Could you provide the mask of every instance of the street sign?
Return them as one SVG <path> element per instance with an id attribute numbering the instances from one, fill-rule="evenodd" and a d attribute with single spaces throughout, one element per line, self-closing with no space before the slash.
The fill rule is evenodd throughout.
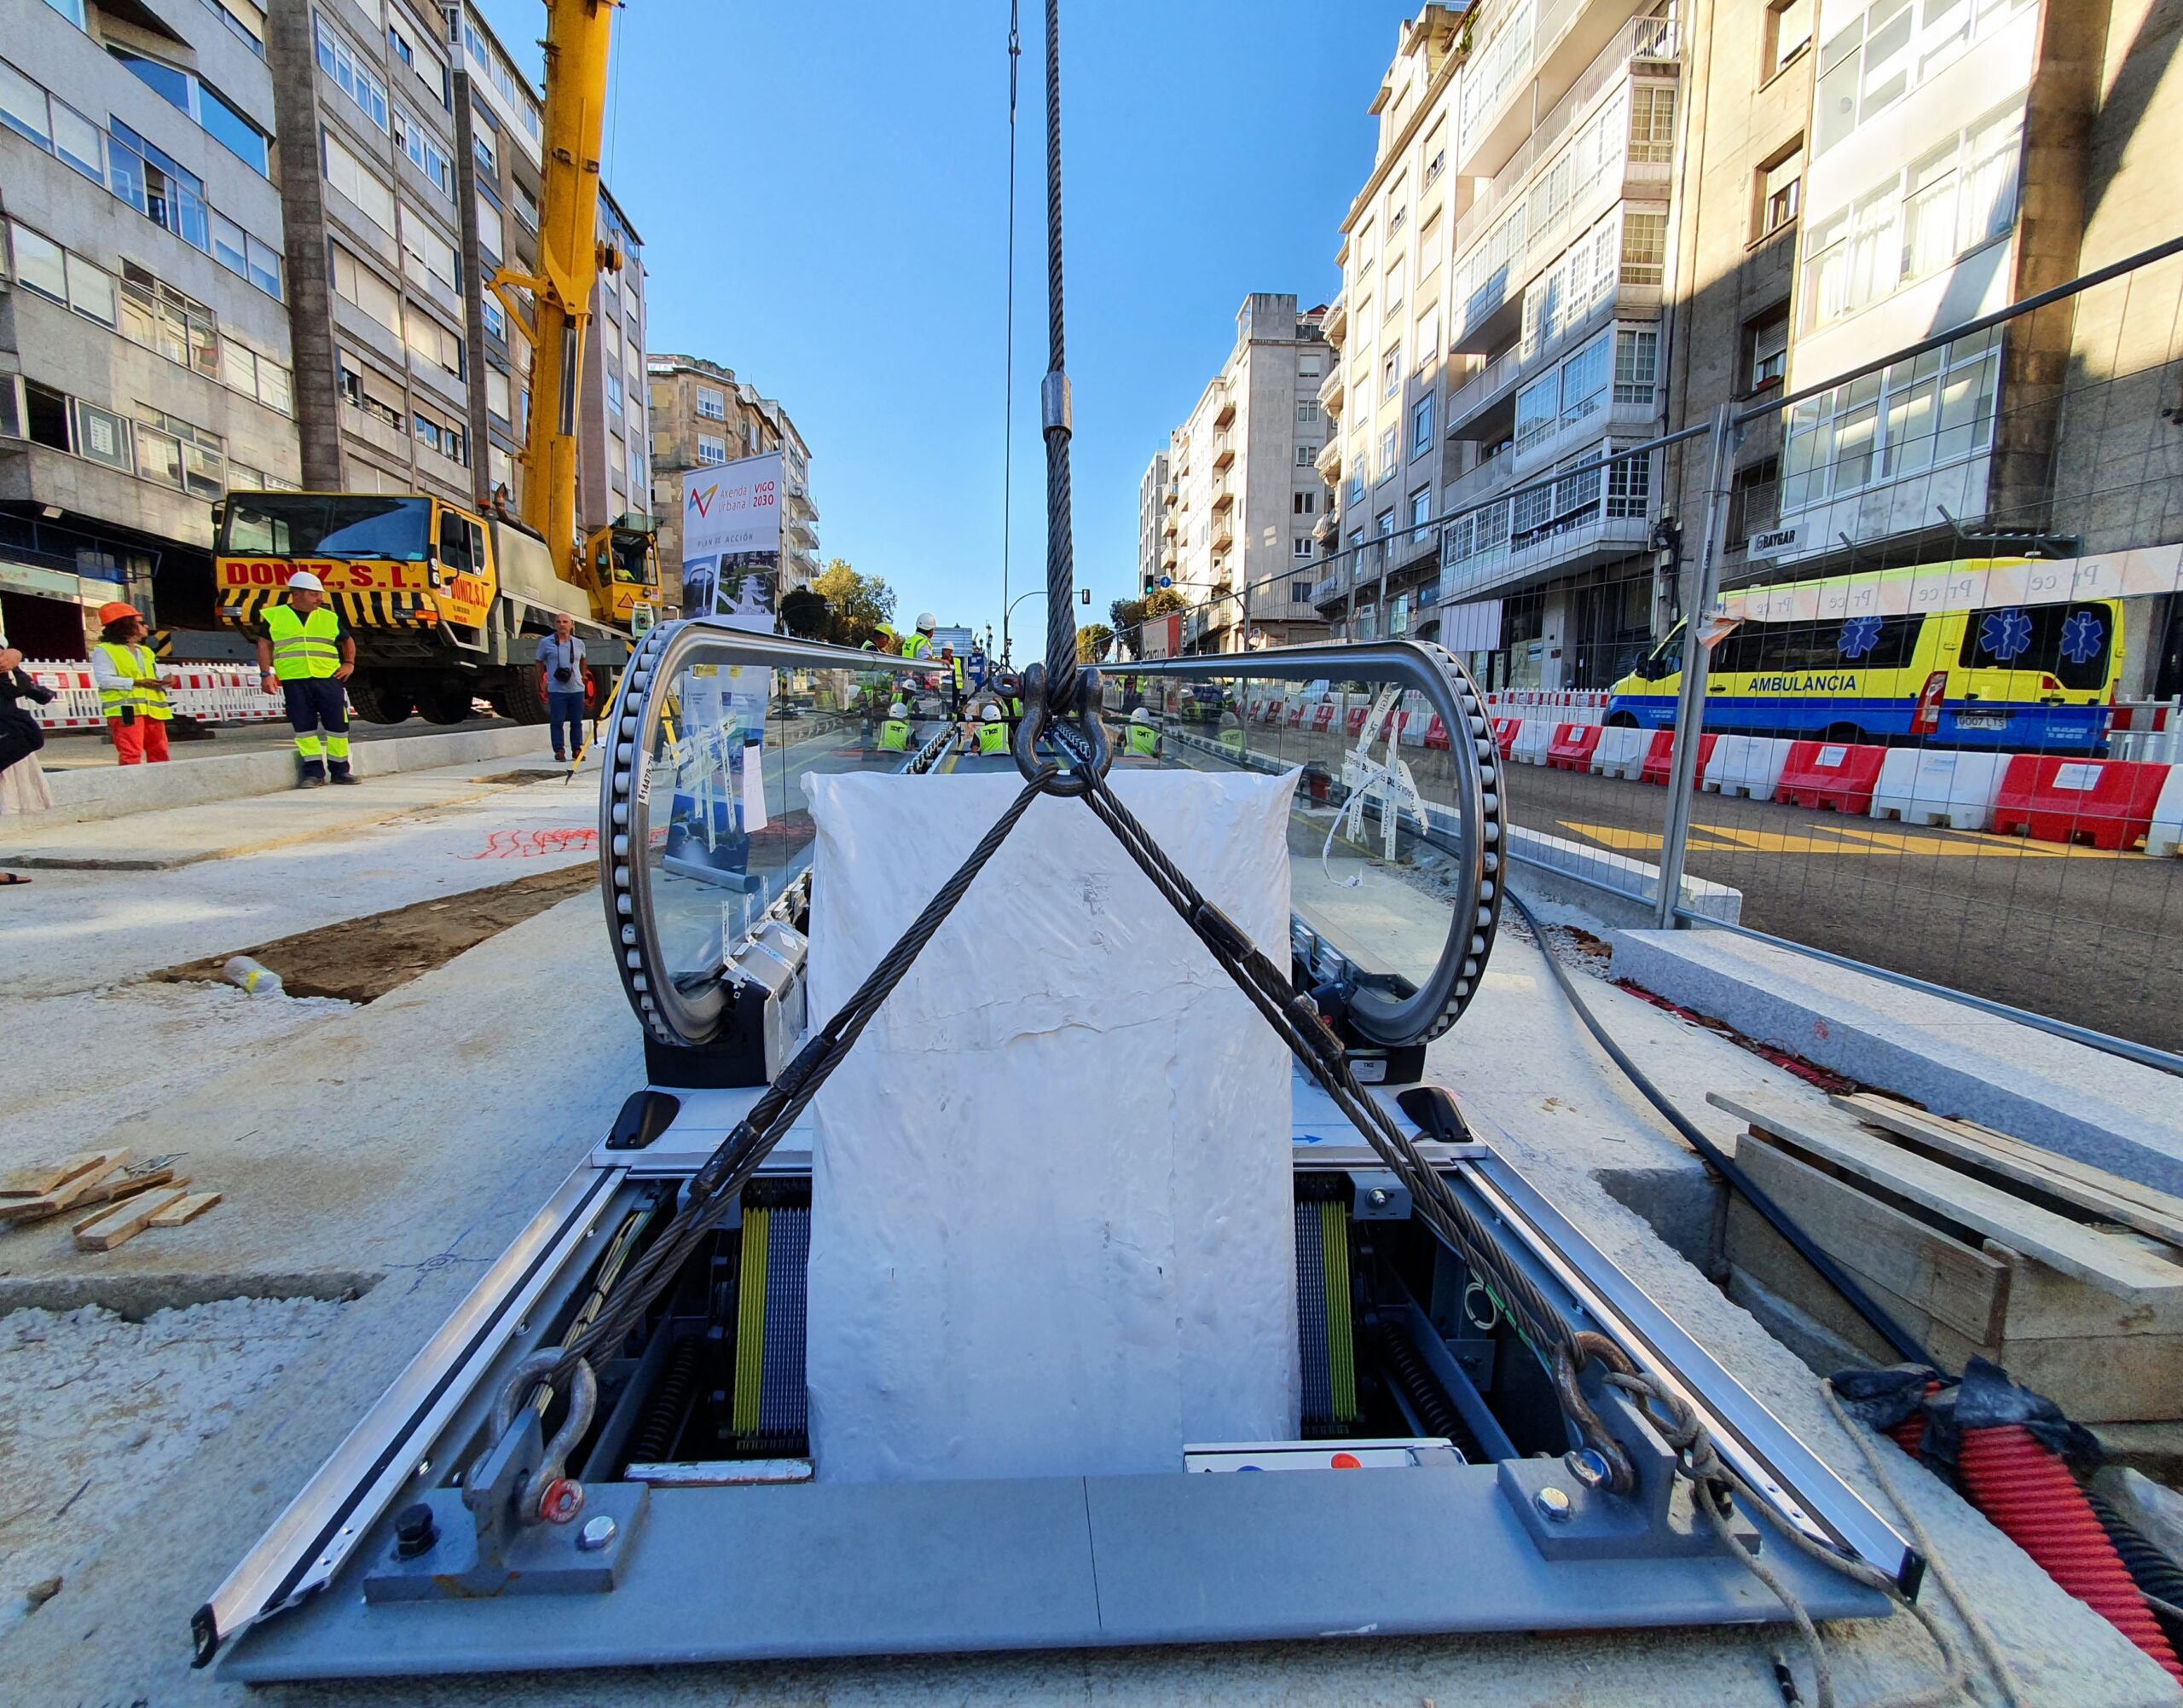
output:
<path id="1" fill-rule="evenodd" d="M 1158 588 L 1165 589 L 1172 588 L 1173 584 L 1172 577 L 1163 576 L 1158 578 L 1157 584 Z"/>
<path id="2" fill-rule="evenodd" d="M 1790 524 L 1754 533 L 1747 541 L 1746 556 L 1751 560 L 1770 559 L 1794 553 L 1799 545 L 1800 524 Z"/>

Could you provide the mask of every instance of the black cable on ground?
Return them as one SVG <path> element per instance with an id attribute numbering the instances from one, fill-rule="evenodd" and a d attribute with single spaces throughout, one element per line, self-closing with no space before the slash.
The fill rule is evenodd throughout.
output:
<path id="1" fill-rule="evenodd" d="M 1734 1161 L 1668 1098 L 1603 1027 L 1555 953 L 1535 913 L 1512 888 L 1504 892 L 1532 934 L 1558 987 L 1595 1042 L 1629 1081 L 1699 1155 L 1904 1358 L 1941 1370 L 1939 1362 L 1878 1302 L 1810 1239 L 1801 1226 L 1746 1175 Z"/>

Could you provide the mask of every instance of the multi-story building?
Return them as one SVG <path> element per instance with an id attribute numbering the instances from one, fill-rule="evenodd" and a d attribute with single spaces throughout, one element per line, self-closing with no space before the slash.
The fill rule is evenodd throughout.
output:
<path id="1" fill-rule="evenodd" d="M 10 223 L 5 385 L 0 385 L 0 539 L 9 630 L 38 654 L 80 655 L 81 618 L 61 607 L 97 604 L 118 586 L 171 627 L 210 625 L 211 505 L 231 486 L 425 492 L 481 503 L 503 485 L 517 498 L 526 350 L 487 283 L 501 263 L 536 267 L 541 101 L 474 9 L 409 0 L 351 0 L 262 9 L 250 0 L 161 9 L 102 0 L 51 0 L 28 7 L 0 65 L 5 210 Z M 638 237 L 611 194 L 601 193 L 599 239 L 621 262 L 598 285 L 584 379 L 579 517 L 590 528 L 646 506 L 649 450 L 643 405 L 643 269 Z M 192 649 L 217 651 L 235 639 L 194 634 Z"/>
<path id="2" fill-rule="evenodd" d="M 659 547 L 663 565 L 663 593 L 669 608 L 675 609 L 680 588 L 681 478 L 687 472 L 777 450 L 783 454 L 783 529 L 781 593 L 808 583 L 819 573 L 817 509 L 809 494 L 808 449 L 792 420 L 777 401 L 764 397 L 727 368 L 694 356 L 657 355 L 648 363 L 651 463 L 651 507 L 661 524 Z"/>
<path id="3" fill-rule="evenodd" d="M 1140 481 L 1138 505 L 1138 592 L 1140 597 L 1155 590 L 1161 573 L 1162 530 L 1167 512 L 1166 495 L 1170 480 L 1168 459 L 1165 449 L 1155 454 Z"/>
<path id="4" fill-rule="evenodd" d="M 1607 460 L 1659 432 L 1671 177 L 1681 74 L 1674 20 L 1631 0 L 1580 0 L 1556 6 L 1491 0 L 1460 15 L 1433 8 L 1410 24 L 1376 102 L 1382 133 L 1374 173 L 1345 222 L 1346 379 L 1340 555 L 1317 594 L 1353 634 L 1429 632 L 1467 653 L 1491 685 L 1572 686 L 1617 674 L 1651 631 L 1646 599 L 1629 599 L 1627 583 L 1645 562 L 1653 507 L 1652 459 Z"/>
<path id="5" fill-rule="evenodd" d="M 118 597 L 159 611 L 161 621 L 210 619 L 211 506 L 229 485 L 293 485 L 301 475 L 280 199 L 277 107 L 264 51 L 265 15 L 248 0 L 194 8 L 50 0 L 12 7 L 0 51 L 0 202 L 7 239 L 5 278 L 0 278 L 0 628 L 33 657 L 82 658 L 98 604 Z"/>
<path id="6" fill-rule="evenodd" d="M 1172 433 L 1167 454 L 1159 570 L 1190 604 L 1183 643 L 1191 651 L 1232 651 L 1318 638 L 1325 628 L 1311 601 L 1315 527 L 1328 495 L 1316 466 L 1325 423 L 1317 395 L 1333 355 L 1321 329 L 1323 309 L 1300 313 L 1294 294 L 1252 293 L 1236 314 L 1236 340 L 1219 373 L 1203 390 L 1188 419 Z"/>

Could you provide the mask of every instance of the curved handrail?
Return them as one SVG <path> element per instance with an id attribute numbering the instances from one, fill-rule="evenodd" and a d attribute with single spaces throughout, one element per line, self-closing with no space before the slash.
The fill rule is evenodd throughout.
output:
<path id="1" fill-rule="evenodd" d="M 1446 650 L 1427 641 L 1388 640 L 1286 647 L 1248 653 L 1196 655 L 1115 666 L 1109 675 L 1398 681 L 1422 693 L 1446 728 L 1456 777 L 1454 854 L 1458 889 L 1451 902 L 1449 936 L 1430 977 L 1409 998 L 1361 987 L 1348 994 L 1350 1022 L 1359 1033 L 1375 1043 L 1397 1046 L 1430 1039 L 1452 1026 L 1478 987 L 1500 919 L 1503 828 L 1501 762 L 1479 691 L 1465 668 Z"/>

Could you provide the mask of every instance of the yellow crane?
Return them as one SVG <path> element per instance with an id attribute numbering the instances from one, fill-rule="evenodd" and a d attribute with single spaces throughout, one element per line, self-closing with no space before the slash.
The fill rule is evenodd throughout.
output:
<path id="1" fill-rule="evenodd" d="M 576 514 L 578 404 L 592 292 L 602 269 L 619 271 L 622 255 L 597 236 L 602 132 L 612 18 L 622 0 L 547 0 L 538 260 L 535 272 L 504 267 L 489 282 L 533 355 L 518 518 L 421 493 L 231 492 L 217 508 L 215 570 L 218 617 L 224 624 L 253 634 L 289 577 L 307 569 L 326 586 L 357 647 L 349 698 L 365 720 L 397 723 L 417 710 L 435 721 L 460 722 L 479 696 L 523 722 L 546 719 L 532 655 L 556 613 L 571 617 L 586 646 L 601 703 L 634 634 L 649 627 L 658 606 L 656 524 L 648 515 L 626 514 L 581 537 Z"/>

